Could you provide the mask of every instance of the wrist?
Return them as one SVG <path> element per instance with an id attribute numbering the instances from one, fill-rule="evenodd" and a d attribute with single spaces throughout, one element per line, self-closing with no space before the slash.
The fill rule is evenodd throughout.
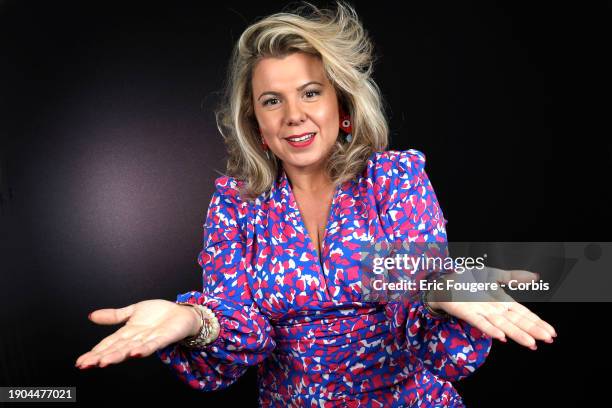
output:
<path id="1" fill-rule="evenodd" d="M 448 290 L 444 289 L 433 289 L 426 291 L 423 298 L 428 307 L 433 310 L 444 313 L 445 312 L 441 305 L 441 302 L 449 302 L 452 298 L 451 294 Z M 446 282 L 447 276 L 443 276 L 437 279 L 442 282 Z"/>
<path id="2" fill-rule="evenodd" d="M 430 299 L 431 294 L 428 290 L 421 293 L 421 299 L 425 310 L 431 315 L 437 318 L 440 317 L 445 317 L 449 316 L 447 312 L 440 307 L 437 301 Z"/>
<path id="3" fill-rule="evenodd" d="M 220 333 L 220 323 L 214 311 L 203 305 L 184 302 L 177 303 L 194 309 L 196 314 L 198 323 L 193 326 L 191 336 L 188 336 L 181 341 L 181 344 L 189 348 L 202 348 L 214 342 L 218 337 Z"/>
<path id="4" fill-rule="evenodd" d="M 438 304 L 438 302 L 432 299 L 432 294 L 431 292 L 427 292 L 425 295 L 424 300 L 425 302 L 431 309 L 436 310 L 441 310 L 441 309 Z"/>
<path id="5" fill-rule="evenodd" d="M 202 327 L 202 320 L 200 314 L 197 309 L 191 306 L 185 305 L 177 305 L 184 309 L 188 309 L 188 312 L 191 317 L 192 322 L 190 331 L 187 337 L 193 337 L 197 335 L 201 331 Z"/>
<path id="6" fill-rule="evenodd" d="M 427 300 L 426 298 L 426 302 L 429 307 L 433 310 L 437 310 L 435 311 L 441 310 L 441 309 L 435 301 Z"/>

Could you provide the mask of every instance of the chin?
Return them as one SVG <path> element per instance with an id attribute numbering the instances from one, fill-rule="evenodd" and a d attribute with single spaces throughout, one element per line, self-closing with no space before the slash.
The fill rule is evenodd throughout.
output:
<path id="1" fill-rule="evenodd" d="M 296 167 L 304 167 L 313 165 L 318 163 L 325 158 L 323 152 L 304 152 L 302 153 L 292 153 L 288 155 L 289 159 L 287 162 L 289 164 Z"/>

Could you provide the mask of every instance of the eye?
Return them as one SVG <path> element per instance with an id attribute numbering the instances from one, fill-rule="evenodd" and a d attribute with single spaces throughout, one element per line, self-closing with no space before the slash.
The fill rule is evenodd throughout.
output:
<path id="1" fill-rule="evenodd" d="M 313 94 L 317 95 L 320 95 L 320 91 L 316 90 L 309 90 L 304 93 L 309 94 L 315 93 Z"/>
<path id="2" fill-rule="evenodd" d="M 270 101 L 277 100 L 277 98 L 272 98 L 265 100 L 263 103 L 264 106 L 268 105 Z"/>
<path id="3" fill-rule="evenodd" d="M 272 105 L 276 105 L 278 103 L 274 103 L 272 104 L 271 101 L 278 101 L 278 99 L 276 98 L 272 98 L 265 100 L 262 104 L 263 106 Z M 315 94 L 309 97 L 313 97 L 321 94 L 321 91 L 315 90 L 307 90 L 309 91 L 305 91 L 305 95 L 313 94 Z"/>

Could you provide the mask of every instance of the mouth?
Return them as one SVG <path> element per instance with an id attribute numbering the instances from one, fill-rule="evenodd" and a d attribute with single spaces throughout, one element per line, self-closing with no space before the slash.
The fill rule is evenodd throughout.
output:
<path id="1" fill-rule="evenodd" d="M 295 147 L 305 147 L 311 144 L 315 137 L 317 133 L 316 132 L 312 132 L 302 136 L 289 138 L 284 139 L 291 145 Z"/>

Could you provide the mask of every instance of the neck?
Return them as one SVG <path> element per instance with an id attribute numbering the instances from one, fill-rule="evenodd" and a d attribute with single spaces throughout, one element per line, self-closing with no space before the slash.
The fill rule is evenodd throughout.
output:
<path id="1" fill-rule="evenodd" d="M 293 190 L 297 190 L 303 192 L 318 192 L 329 189 L 334 184 L 323 168 L 313 169 L 308 169 L 296 168 L 289 166 L 282 165 Z"/>

